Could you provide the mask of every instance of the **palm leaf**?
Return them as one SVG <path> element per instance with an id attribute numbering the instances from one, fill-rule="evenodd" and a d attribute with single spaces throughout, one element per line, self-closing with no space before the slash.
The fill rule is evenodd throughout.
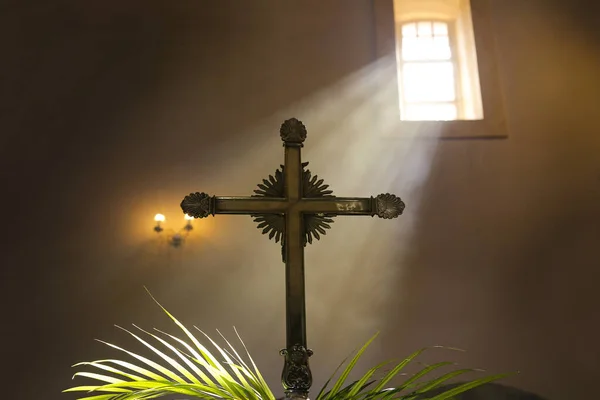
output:
<path id="1" fill-rule="evenodd" d="M 165 335 L 166 340 L 155 334 L 133 325 L 139 330 L 167 350 L 163 350 L 138 335 L 122 327 L 117 327 L 131 336 L 162 360 L 162 364 L 151 360 L 141 355 L 109 343 L 98 341 L 127 355 L 141 362 L 140 366 L 121 360 L 101 360 L 75 364 L 74 367 L 89 367 L 105 372 L 101 373 L 83 371 L 75 373 L 74 377 L 81 377 L 94 380 L 97 385 L 76 386 L 65 390 L 65 392 L 84 392 L 88 394 L 87 400 L 142 400 L 160 397 L 170 394 L 177 394 L 204 399 L 275 400 L 274 396 L 259 372 L 254 361 L 250 358 L 253 369 L 249 368 L 230 342 L 226 341 L 234 356 L 229 354 L 207 335 L 202 333 L 224 360 L 223 364 L 182 324 L 153 298 L 156 303 L 183 332 L 193 346 L 175 336 L 161 331 L 156 332 Z M 173 340 L 179 348 L 166 341 Z"/>
<path id="2" fill-rule="evenodd" d="M 81 398 L 77 399 L 80 400 L 115 400 L 117 399 L 113 396 L 115 395 L 107 394 L 109 395 L 97 395 Z"/>
<path id="3" fill-rule="evenodd" d="M 103 341 L 98 341 L 138 361 L 139 365 L 124 360 L 108 359 L 77 363 L 73 367 L 92 368 L 95 372 L 77 371 L 72 377 L 91 379 L 95 384 L 75 386 L 63 391 L 85 393 L 79 400 L 147 400 L 175 394 L 201 399 L 242 400 L 275 400 L 273 393 L 265 381 L 238 332 L 234 327 L 236 335 L 245 351 L 245 357 L 218 331 L 226 346 L 220 346 L 208 335 L 196 328 L 212 346 L 223 361 L 219 361 L 187 328 L 163 307 L 148 291 L 154 301 L 185 335 L 184 339 L 156 329 L 154 334 L 134 325 L 147 339 L 122 327 L 117 327 L 135 339 L 146 349 L 158 357 L 160 362 L 156 362 L 136 353 Z M 384 362 L 376 365 L 350 384 L 345 384 L 361 358 L 378 335 L 374 334 L 353 356 L 342 362 L 320 390 L 315 400 L 389 400 L 393 399 L 412 400 L 420 399 L 450 380 L 466 373 L 478 372 L 474 369 L 458 369 L 438 374 L 444 368 L 454 364 L 450 362 L 439 362 L 422 368 L 395 387 L 387 387 L 391 381 L 405 373 L 406 367 L 417 362 L 417 358 L 429 348 L 420 349 L 398 362 Z M 429 398 L 433 400 L 448 400 L 459 394 L 479 386 L 509 376 L 502 374 L 480 378 L 461 384 Z"/>
<path id="4" fill-rule="evenodd" d="M 330 383 L 341 368 L 346 362 L 349 357 L 350 356 L 348 356 L 341 362 L 328 379 L 320 390 L 317 396 L 316 395 L 316 400 L 325 398 L 329 393 L 330 392 L 325 392 Z"/>
<path id="5" fill-rule="evenodd" d="M 332 389 L 327 394 L 323 399 L 325 400 L 329 400 L 333 398 L 343 385 L 351 371 L 353 370 L 356 364 L 368 347 L 374 340 L 378 335 L 377 333 L 369 339 L 355 355 L 337 380 Z M 316 400 L 321 400 L 318 396 Z"/>
<path id="6" fill-rule="evenodd" d="M 406 375 L 402 372 L 409 364 L 416 363 L 417 358 L 424 352 L 433 348 L 443 348 L 440 346 L 428 347 L 417 350 L 406 358 L 396 364 L 380 378 L 373 380 L 366 384 L 377 372 L 382 372 L 384 368 L 389 362 L 379 364 L 369 370 L 359 379 L 351 384 L 344 387 L 344 383 L 360 358 L 377 335 L 374 335 L 353 357 L 334 384 L 331 390 L 326 390 L 333 378 L 341 368 L 342 364 L 325 384 L 317 396 L 315 400 L 381 400 L 398 399 L 409 400 L 416 399 L 451 379 L 463 374 L 479 371 L 475 369 L 460 369 L 451 371 L 424 382 L 418 381 L 443 368 L 454 364 L 450 362 L 440 362 L 424 367 L 396 387 L 386 387 L 393 379 L 401 375 Z M 500 374 L 473 380 L 432 397 L 431 400 L 445 400 L 481 385 L 504 378 L 509 374 Z M 444 348 L 451 350 L 459 350 L 451 348 Z M 374 383 L 375 387 L 369 388 Z M 407 390 L 413 391 L 406 394 Z"/>
<path id="7" fill-rule="evenodd" d="M 237 330 L 234 328 L 236 334 L 241 343 L 244 348 L 249 359 L 252 365 L 257 378 L 258 378 L 259 388 L 266 388 L 267 399 L 274 400 L 275 398 L 268 385 L 264 379 L 257 366 L 255 362 L 251 356 L 245 344 L 242 340 Z"/>

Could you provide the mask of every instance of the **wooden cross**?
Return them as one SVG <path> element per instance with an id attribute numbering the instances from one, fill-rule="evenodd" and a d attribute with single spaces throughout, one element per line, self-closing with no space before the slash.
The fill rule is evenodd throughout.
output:
<path id="1" fill-rule="evenodd" d="M 269 238 L 281 243 L 283 260 L 285 264 L 286 298 L 286 348 L 280 352 L 285 358 L 282 379 L 287 398 L 306 398 L 313 382 L 308 360 L 313 351 L 307 349 L 305 303 L 304 246 L 326 233 L 325 229 L 329 229 L 334 217 L 340 215 L 355 215 L 378 216 L 385 219 L 395 218 L 402 214 L 405 205 L 399 197 L 388 193 L 366 198 L 335 197 L 317 176 L 311 177 L 310 171 L 306 169 L 307 163 L 301 162 L 301 149 L 307 135 L 305 126 L 293 117 L 282 124 L 280 133 L 285 149 L 284 165 L 261 183 L 252 197 L 232 197 L 210 196 L 205 193 L 192 193 L 184 198 L 181 204 L 184 213 L 196 218 L 203 218 L 217 214 L 251 215 L 263 234 L 269 234 Z"/>

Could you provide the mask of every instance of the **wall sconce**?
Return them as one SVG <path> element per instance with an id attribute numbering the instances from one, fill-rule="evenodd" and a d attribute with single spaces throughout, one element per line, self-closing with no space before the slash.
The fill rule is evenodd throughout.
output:
<path id="1" fill-rule="evenodd" d="M 176 248 L 180 247 L 183 243 L 185 239 L 193 229 L 192 222 L 193 218 L 186 214 L 185 214 L 184 218 L 187 224 L 178 232 L 174 232 L 172 229 L 168 238 L 168 241 L 170 245 Z M 153 228 L 155 232 L 159 234 L 165 230 L 162 226 L 166 219 L 163 214 L 156 214 L 154 218 L 156 224 Z"/>

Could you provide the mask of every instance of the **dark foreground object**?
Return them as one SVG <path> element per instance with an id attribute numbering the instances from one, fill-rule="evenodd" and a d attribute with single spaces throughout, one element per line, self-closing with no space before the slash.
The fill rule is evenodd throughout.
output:
<path id="1" fill-rule="evenodd" d="M 547 400 L 535 394 L 511 387 L 498 384 L 489 383 L 455 396 L 454 399 L 459 400 Z M 425 396 L 419 397 L 415 400 L 424 400 L 429 399 L 444 391 L 458 386 L 460 383 L 455 384 L 446 385 L 437 390 L 432 391 Z"/>
<path id="2" fill-rule="evenodd" d="M 547 400 L 537 395 L 504 385 L 489 383 L 458 395 L 453 398 L 455 400 Z M 432 391 L 425 396 L 418 397 L 414 400 L 424 400 L 429 399 L 449 389 L 451 389 L 459 385 L 460 383 L 441 386 L 440 389 Z M 284 398 L 282 397 L 276 400 L 284 400 Z"/>

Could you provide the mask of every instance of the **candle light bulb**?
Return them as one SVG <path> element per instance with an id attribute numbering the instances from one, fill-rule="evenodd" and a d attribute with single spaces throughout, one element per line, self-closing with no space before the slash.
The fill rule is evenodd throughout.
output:
<path id="1" fill-rule="evenodd" d="M 161 226 L 161 222 L 163 222 L 165 221 L 165 217 L 164 215 L 159 213 L 155 215 L 154 219 L 156 222 L 154 229 L 155 232 L 159 233 L 163 231 L 163 229 Z"/>

